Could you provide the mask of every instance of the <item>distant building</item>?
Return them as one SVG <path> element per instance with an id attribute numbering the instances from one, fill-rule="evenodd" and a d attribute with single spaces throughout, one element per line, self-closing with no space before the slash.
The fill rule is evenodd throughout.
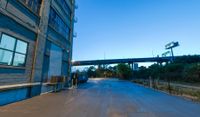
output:
<path id="1" fill-rule="evenodd" d="M 53 91 L 54 85 L 49 85 L 49 80 L 50 82 L 52 76 L 64 76 L 69 79 L 70 75 L 71 66 L 73 35 L 74 12 L 75 4 L 75 0 L 0 0 L 0 105 L 6 104 L 38 95 L 42 93 Z M 65 86 L 67 86 L 69 80 L 65 80 Z"/>
<path id="2" fill-rule="evenodd" d="M 133 69 L 134 71 L 138 71 L 139 70 L 139 66 L 138 63 L 134 63 L 133 65 Z"/>

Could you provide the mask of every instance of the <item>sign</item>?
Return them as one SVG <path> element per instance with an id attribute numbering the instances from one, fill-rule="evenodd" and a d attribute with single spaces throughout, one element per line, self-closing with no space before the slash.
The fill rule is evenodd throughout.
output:
<path id="1" fill-rule="evenodd" d="M 165 46 L 165 49 L 169 49 L 179 46 L 179 43 L 177 42 L 172 42 L 168 44 Z"/>

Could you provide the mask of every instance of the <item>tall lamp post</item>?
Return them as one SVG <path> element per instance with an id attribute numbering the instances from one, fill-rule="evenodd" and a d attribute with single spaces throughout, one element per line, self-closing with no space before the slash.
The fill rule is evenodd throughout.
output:
<path id="1" fill-rule="evenodd" d="M 179 42 L 172 42 L 168 43 L 166 46 L 165 44 L 165 49 L 168 49 L 166 50 L 170 49 L 171 51 L 172 57 L 172 61 L 174 61 L 174 57 L 173 48 L 178 47 L 179 46 Z"/>

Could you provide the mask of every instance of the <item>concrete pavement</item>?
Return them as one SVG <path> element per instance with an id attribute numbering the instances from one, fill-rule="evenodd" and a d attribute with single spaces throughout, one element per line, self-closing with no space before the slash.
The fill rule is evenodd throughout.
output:
<path id="1" fill-rule="evenodd" d="M 30 99 L 16 103 L 0 107 L 0 117 L 200 117 L 200 104 L 195 103 L 178 97 L 168 95 L 164 93 L 159 92 L 125 81 L 121 81 L 112 79 L 108 80 L 102 79 L 96 80 L 91 80 L 87 83 L 82 85 L 77 89 L 64 91 L 57 93 L 53 93 L 47 94 Z"/>

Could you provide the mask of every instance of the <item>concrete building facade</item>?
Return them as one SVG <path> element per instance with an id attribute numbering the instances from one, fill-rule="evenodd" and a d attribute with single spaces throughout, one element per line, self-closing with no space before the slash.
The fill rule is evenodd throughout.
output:
<path id="1" fill-rule="evenodd" d="M 75 4 L 75 0 L 0 0 L 0 105 L 2 105 L 25 99 L 31 97 L 39 95 L 42 93 L 51 92 L 55 87 L 55 85 L 50 85 L 50 80 L 51 82 L 53 76 L 61 76 L 65 77 L 64 85 L 67 86 L 70 76 L 72 54 L 73 34 L 74 14 Z"/>

